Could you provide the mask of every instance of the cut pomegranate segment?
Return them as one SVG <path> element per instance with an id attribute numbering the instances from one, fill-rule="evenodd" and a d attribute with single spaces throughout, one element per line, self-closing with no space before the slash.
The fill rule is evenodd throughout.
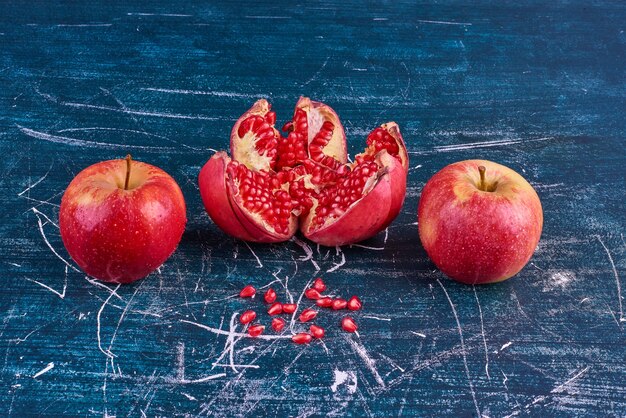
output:
<path id="1" fill-rule="evenodd" d="M 341 325 L 342 329 L 348 332 L 352 333 L 357 331 L 358 327 L 355 321 L 350 317 L 347 316 L 342 319 Z"/>
<path id="2" fill-rule="evenodd" d="M 243 298 L 246 298 L 254 296 L 256 292 L 256 290 L 253 286 L 249 285 L 246 285 L 240 292 L 239 296 Z"/>
<path id="3" fill-rule="evenodd" d="M 297 307 L 297 305 L 295 304 L 282 304 L 283 312 L 288 314 L 292 314 L 296 311 Z"/>
<path id="4" fill-rule="evenodd" d="M 285 325 L 285 320 L 281 318 L 273 318 L 271 324 L 272 328 L 277 332 L 281 332 L 284 329 Z"/>
<path id="5" fill-rule="evenodd" d="M 241 314 L 239 319 L 242 325 L 243 324 L 247 324 L 255 320 L 257 315 L 255 314 L 257 313 L 251 310 L 247 310 Z"/>
<path id="6" fill-rule="evenodd" d="M 325 330 L 321 327 L 316 325 L 311 325 L 310 328 L 310 332 L 313 337 L 319 339 L 319 338 L 323 338 L 325 334 Z"/>
<path id="7" fill-rule="evenodd" d="M 292 338 L 292 341 L 297 344 L 307 344 L 311 342 L 312 338 L 313 337 L 309 334 L 305 333 L 297 333 L 299 334 L 295 334 Z"/>
<path id="8" fill-rule="evenodd" d="M 264 297 L 264 299 L 266 303 L 272 303 L 276 301 L 277 297 L 277 295 L 275 291 L 271 288 L 270 288 L 265 292 Z"/>
<path id="9" fill-rule="evenodd" d="M 333 299 L 329 297 L 324 297 L 316 300 L 316 305 L 320 307 L 331 307 L 332 303 L 333 303 Z"/>
<path id="10" fill-rule="evenodd" d="M 305 296 L 309 299 L 316 300 L 320 298 L 321 296 L 318 290 L 312 288 L 305 290 Z"/>
<path id="11" fill-rule="evenodd" d="M 353 296 L 348 300 L 347 304 L 347 308 L 350 310 L 357 311 L 355 310 L 360 310 L 362 306 L 362 302 L 357 296 Z"/>
<path id="12" fill-rule="evenodd" d="M 299 319 L 302 322 L 308 322 L 312 320 L 317 316 L 318 312 L 312 309 L 308 308 L 309 309 L 306 309 L 300 314 Z"/>
<path id="13" fill-rule="evenodd" d="M 319 277 L 315 279 L 312 287 L 319 292 L 323 292 L 326 290 L 326 286 L 322 278 Z"/>
<path id="14" fill-rule="evenodd" d="M 330 246 L 345 245 L 369 238 L 386 228 L 401 210 L 405 195 L 408 158 L 405 145 L 397 125 L 391 122 L 374 129 L 367 138 L 365 152 L 356 156 L 353 163 L 347 164 L 345 133 L 337 115 L 329 106 L 303 97 L 297 103 L 293 119 L 283 127 L 290 133 L 285 139 L 274 128 L 275 116 L 266 100 L 259 100 L 236 122 L 231 134 L 232 161 L 224 152 L 216 153 L 202 168 L 199 178 L 200 190 L 206 210 L 215 223 L 226 232 L 240 239 L 259 242 L 277 242 L 289 240 L 299 227 L 304 236 L 319 244 Z"/>
<path id="15" fill-rule="evenodd" d="M 265 326 L 264 325 L 256 324 L 251 326 L 250 326 L 248 330 L 248 334 L 252 337 L 256 337 L 260 335 L 264 332 L 265 328 Z"/>
<path id="16" fill-rule="evenodd" d="M 270 308 L 268 310 L 268 314 L 271 316 L 277 315 L 282 313 L 283 311 L 283 306 L 281 303 L 277 302 L 273 304 L 272 304 Z"/>
<path id="17" fill-rule="evenodd" d="M 331 306 L 333 310 L 338 310 L 345 309 L 347 306 L 347 302 L 346 300 L 341 298 L 337 298 L 337 299 L 332 300 Z"/>

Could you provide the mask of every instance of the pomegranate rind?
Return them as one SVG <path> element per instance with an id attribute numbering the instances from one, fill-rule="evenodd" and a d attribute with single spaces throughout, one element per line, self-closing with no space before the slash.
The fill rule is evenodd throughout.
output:
<path id="1" fill-rule="evenodd" d="M 331 122 L 334 126 L 333 134 L 329 141 L 322 149 L 322 153 L 333 158 L 343 164 L 347 163 L 347 145 L 345 131 L 336 112 L 329 106 L 321 102 L 314 101 L 307 97 L 300 97 L 296 105 L 296 109 L 302 109 L 307 113 L 308 131 L 307 139 L 309 147 L 325 120 Z"/>
<path id="2" fill-rule="evenodd" d="M 263 155 L 258 152 L 255 147 L 254 135 L 250 133 L 246 134 L 243 138 L 239 136 L 238 131 L 242 122 L 252 116 L 260 116 L 264 118 L 271 109 L 270 103 L 265 99 L 260 99 L 236 121 L 231 131 L 230 140 L 230 150 L 234 160 L 246 165 L 249 169 L 257 171 L 274 169 L 275 159 L 269 156 Z M 272 125 L 275 137 L 278 138 L 280 134 Z"/>
<path id="3" fill-rule="evenodd" d="M 404 140 L 400 132 L 399 126 L 393 121 L 381 125 L 381 127 L 389 133 L 397 142 L 399 147 L 399 151 L 398 156 L 401 162 L 404 169 L 408 172 L 409 166 L 409 159 Z"/>
<path id="4" fill-rule="evenodd" d="M 225 152 L 218 152 L 212 156 L 201 170 L 198 181 L 201 195 L 206 210 L 213 222 L 225 232 L 237 238 L 247 241 L 253 242 L 272 243 L 285 241 L 295 234 L 297 227 L 297 217 L 291 216 L 287 234 L 279 234 L 272 231 L 270 226 L 259 215 L 245 210 L 242 205 L 242 201 L 232 179 L 228 174 L 227 167 L 231 160 Z"/>
<path id="5" fill-rule="evenodd" d="M 302 233 L 313 242 L 327 246 L 339 246 L 358 242 L 370 238 L 388 226 L 389 222 L 398 214 L 403 202 L 406 189 L 406 172 L 399 160 L 392 156 L 385 150 L 376 155 L 375 159 L 381 168 L 376 183 L 363 197 L 352 204 L 340 217 L 330 220 L 320 228 L 311 231 L 309 228 L 315 215 L 315 206 L 309 213 L 303 222 L 301 228 Z"/>

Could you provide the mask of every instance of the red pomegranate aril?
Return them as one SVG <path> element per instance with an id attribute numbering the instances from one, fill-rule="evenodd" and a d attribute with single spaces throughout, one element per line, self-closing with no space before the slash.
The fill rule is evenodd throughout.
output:
<path id="1" fill-rule="evenodd" d="M 296 304 L 282 304 L 283 313 L 292 314 L 296 311 L 297 307 Z"/>
<path id="2" fill-rule="evenodd" d="M 281 303 L 277 302 L 273 304 L 272 304 L 270 308 L 268 310 L 268 314 L 271 316 L 277 315 L 282 313 L 283 311 L 283 306 Z"/>
<path id="3" fill-rule="evenodd" d="M 281 332 L 284 329 L 285 325 L 285 320 L 281 318 L 273 318 L 271 324 L 272 328 L 277 332 Z"/>
<path id="4" fill-rule="evenodd" d="M 309 334 L 305 333 L 297 333 L 299 334 L 295 334 L 292 338 L 292 341 L 297 344 L 307 344 L 311 342 L 312 338 L 313 337 Z"/>
<path id="5" fill-rule="evenodd" d="M 317 316 L 318 312 L 312 309 L 308 308 L 303 311 L 300 315 L 299 320 L 302 322 L 307 322 L 312 320 Z"/>
<path id="6" fill-rule="evenodd" d="M 322 327 L 315 325 L 311 325 L 310 328 L 310 332 L 312 336 L 319 339 L 324 337 L 325 333 L 324 329 Z"/>
<path id="7" fill-rule="evenodd" d="M 356 296 L 352 296 L 348 301 L 347 306 L 348 309 L 354 311 L 361 309 L 362 305 L 362 303 L 360 299 Z"/>
<path id="8" fill-rule="evenodd" d="M 341 325 L 342 329 L 346 331 L 347 332 L 353 333 L 353 332 L 357 331 L 358 327 L 354 320 L 350 317 L 344 317 L 342 320 Z"/>
<path id="9" fill-rule="evenodd" d="M 326 286 L 322 278 L 317 277 L 315 280 L 312 287 L 319 292 L 323 292 L 326 290 Z"/>
<path id="10" fill-rule="evenodd" d="M 239 319 L 242 325 L 243 324 L 247 324 L 255 320 L 257 315 L 255 314 L 257 313 L 251 310 L 247 310 L 241 314 Z"/>
<path id="11" fill-rule="evenodd" d="M 246 298 L 254 296 L 256 292 L 256 290 L 253 286 L 249 285 L 246 285 L 240 292 L 239 296 L 243 298 Z"/>
<path id="12" fill-rule="evenodd" d="M 265 328 L 265 326 L 264 325 L 256 324 L 251 326 L 250 326 L 248 330 L 248 334 L 252 337 L 256 337 L 260 335 L 264 332 Z"/>
<path id="13" fill-rule="evenodd" d="M 321 296 L 318 290 L 314 289 L 315 288 L 310 288 L 305 291 L 305 296 L 309 299 L 316 300 L 320 298 Z"/>
<path id="14" fill-rule="evenodd" d="M 316 300 L 316 305 L 320 307 L 331 307 L 333 301 L 334 300 L 329 297 L 323 297 L 321 298 Z"/>
<path id="15" fill-rule="evenodd" d="M 276 301 L 277 297 L 276 292 L 271 288 L 270 288 L 265 292 L 264 297 L 264 299 L 266 303 L 273 303 Z"/>
<path id="16" fill-rule="evenodd" d="M 345 309 L 347 306 L 347 302 L 346 300 L 341 298 L 338 298 L 333 300 L 331 306 L 333 310 L 338 310 Z"/>

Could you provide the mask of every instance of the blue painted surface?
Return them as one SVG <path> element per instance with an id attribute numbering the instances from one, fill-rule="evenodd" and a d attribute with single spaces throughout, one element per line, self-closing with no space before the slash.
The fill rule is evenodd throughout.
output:
<path id="1" fill-rule="evenodd" d="M 148 4 L 4 2 L 0 5 L 0 128 L 2 207 L 0 227 L 0 415 L 161 416 L 204 415 L 227 416 L 412 416 L 416 415 L 559 416 L 626 415 L 626 339 L 623 296 L 626 263 L 624 234 L 626 102 L 626 8 L 622 2 L 502 2 L 467 5 L 462 2 L 346 2 L 249 4 L 152 1 Z M 360 247 L 313 250 L 311 258 L 296 242 L 273 245 L 248 245 L 224 236 L 205 215 L 196 186 L 198 170 L 215 149 L 227 148 L 230 126 L 258 97 L 270 98 L 281 122 L 288 118 L 300 94 L 330 103 L 342 117 L 353 154 L 361 149 L 367 131 L 391 119 L 399 123 L 411 154 L 407 202 L 391 228 Z M 64 251 L 56 225 L 60 198 L 67 184 L 81 169 L 100 160 L 123 157 L 127 153 L 165 169 L 180 183 L 188 204 L 189 225 L 178 250 L 159 272 L 136 284 L 117 289 L 85 280 Z M 447 164 L 467 158 L 489 158 L 519 171 L 536 187 L 545 209 L 544 234 L 532 262 L 516 277 L 501 284 L 474 288 L 450 282 L 430 264 L 419 242 L 415 216 L 421 188 L 430 176 Z M 327 327 L 326 350 L 319 342 L 301 348 L 289 343 L 243 339 L 230 346 L 226 338 L 181 320 L 227 329 L 232 313 L 261 304 L 230 298 L 245 283 L 263 286 L 278 277 L 296 297 L 317 273 L 346 295 L 361 294 L 365 308 L 358 316 L 360 338 L 337 331 L 338 314 L 326 314 L 318 321 Z M 252 367 L 227 367 L 232 346 L 233 363 Z"/>

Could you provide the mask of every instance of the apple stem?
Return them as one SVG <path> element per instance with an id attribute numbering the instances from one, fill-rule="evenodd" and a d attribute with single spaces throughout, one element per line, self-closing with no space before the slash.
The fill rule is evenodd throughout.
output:
<path id="1" fill-rule="evenodd" d="M 131 167 L 131 163 L 132 159 L 130 154 L 127 154 L 126 158 L 126 167 L 127 167 L 125 180 L 124 189 L 124 190 L 128 190 L 129 183 L 130 177 Z"/>
<path id="2" fill-rule="evenodd" d="M 478 168 L 480 175 L 480 184 L 478 185 L 478 189 L 482 191 L 485 191 L 486 187 L 485 186 L 485 171 L 486 171 L 485 167 L 481 165 L 482 166 L 478 166 Z"/>

